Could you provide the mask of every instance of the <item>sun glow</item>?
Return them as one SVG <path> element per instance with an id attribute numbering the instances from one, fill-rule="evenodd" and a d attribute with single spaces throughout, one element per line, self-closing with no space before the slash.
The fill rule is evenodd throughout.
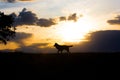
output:
<path id="1" fill-rule="evenodd" d="M 58 34 L 61 38 L 63 42 L 77 42 L 75 43 L 83 41 L 87 41 L 85 38 L 87 34 L 88 33 L 92 31 L 94 27 L 93 22 L 86 17 L 84 17 L 79 19 L 77 20 L 79 21 L 75 22 L 69 21 L 61 23 L 60 27 L 57 29 Z"/>

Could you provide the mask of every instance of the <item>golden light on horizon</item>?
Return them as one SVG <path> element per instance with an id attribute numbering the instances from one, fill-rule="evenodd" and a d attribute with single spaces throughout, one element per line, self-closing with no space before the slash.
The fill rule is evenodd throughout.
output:
<path id="1" fill-rule="evenodd" d="M 13 42 L 10 42 L 6 45 L 1 44 L 0 46 L 0 50 L 8 49 L 10 50 L 14 50 L 20 47 L 19 46 L 17 43 Z M 8 46 L 8 44 L 9 44 L 9 45 Z"/>
<path id="2" fill-rule="evenodd" d="M 77 20 L 79 21 L 74 22 L 70 21 L 62 23 L 62 24 L 57 30 L 58 35 L 60 36 L 64 43 L 65 42 L 74 42 L 75 43 L 83 41 L 88 41 L 86 39 L 86 35 L 93 30 L 94 30 L 94 26 L 92 21 L 90 20 L 88 19 L 90 18 L 84 17 L 79 19 Z"/>
<path id="3" fill-rule="evenodd" d="M 56 25 L 50 26 L 52 27 L 48 27 L 32 26 L 28 26 L 26 25 L 17 27 L 17 32 L 22 34 L 20 36 L 26 35 L 28 37 L 21 39 L 20 38 L 20 43 L 21 41 L 23 45 L 22 46 L 27 47 L 31 47 L 31 45 L 35 45 L 38 44 L 37 47 L 38 48 L 53 48 L 54 43 L 56 42 L 60 44 L 78 44 L 89 40 L 86 37 L 88 33 L 94 30 L 95 26 L 94 27 L 95 23 L 94 21 L 94 24 L 90 17 L 85 16 L 87 17 L 82 17 L 75 22 L 73 21 L 64 21 L 60 22 Z M 13 41 L 13 42 L 7 44 L 7 46 L 2 47 L 1 50 L 7 49 L 14 50 L 21 47 L 21 46 L 22 45 L 18 43 Z M 16 36 L 19 37 L 19 36 L 20 35 Z M 11 45 L 12 47 L 12 48 L 10 47 Z"/>

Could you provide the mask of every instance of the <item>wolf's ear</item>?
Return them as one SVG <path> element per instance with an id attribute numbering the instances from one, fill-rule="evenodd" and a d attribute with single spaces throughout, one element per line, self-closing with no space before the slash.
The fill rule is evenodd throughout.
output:
<path id="1" fill-rule="evenodd" d="M 56 44 L 55 42 L 54 45 Z"/>
<path id="2" fill-rule="evenodd" d="M 55 44 L 57 44 L 56 42 Z"/>

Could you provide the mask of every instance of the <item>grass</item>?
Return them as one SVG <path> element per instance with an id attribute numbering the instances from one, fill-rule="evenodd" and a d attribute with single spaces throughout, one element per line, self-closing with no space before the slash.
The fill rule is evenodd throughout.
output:
<path id="1" fill-rule="evenodd" d="M 111 73 L 111 71 L 120 71 L 117 69 L 119 69 L 120 55 L 119 53 L 77 53 L 65 54 L 67 53 L 59 54 L 54 53 L 46 54 L 32 54 L 15 52 L 11 53 L 13 52 L 10 53 L 0 53 L 0 63 L 1 65 L 5 64 L 9 65 L 6 67 L 13 66 L 16 71 L 15 71 L 17 78 L 17 80 L 21 80 L 21 75 L 27 78 L 27 79 L 32 77 L 33 78 L 40 78 L 44 76 L 51 77 L 55 76 L 60 77 L 58 76 L 64 77 L 68 76 L 70 77 L 74 75 L 74 74 L 85 78 L 89 78 L 84 76 L 88 76 L 94 79 L 96 78 L 96 76 L 97 72 L 101 72 L 103 74 Z M 113 73 L 115 74 L 117 72 Z M 42 75 L 41 76 L 41 77 L 38 76 Z M 33 76 L 34 74 L 34 77 Z"/>
<path id="2" fill-rule="evenodd" d="M 73 53 L 69 54 L 65 53 L 60 54 L 54 53 L 43 54 L 39 53 L 38 55 L 38 53 L 34 54 L 36 53 L 32 54 L 19 52 L 10 52 L 6 53 L 0 53 L 1 65 L 2 63 L 5 64 L 3 63 L 15 64 L 19 63 L 20 64 L 29 64 L 34 65 L 34 64 L 38 65 L 42 64 L 49 65 L 53 65 L 57 64 L 58 65 L 67 64 L 65 65 L 70 64 L 83 64 L 81 63 L 85 64 L 89 64 L 87 63 L 91 64 L 91 63 L 95 64 L 104 63 L 102 64 L 106 63 L 110 63 L 114 61 L 118 61 L 120 56 L 120 54 L 118 53 L 88 53 L 90 52 L 86 53 Z"/>

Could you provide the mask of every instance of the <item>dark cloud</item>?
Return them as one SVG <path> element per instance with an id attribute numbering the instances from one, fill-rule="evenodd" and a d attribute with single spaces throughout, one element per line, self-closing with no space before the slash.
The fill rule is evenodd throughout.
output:
<path id="1" fill-rule="evenodd" d="M 2 0 L 6 2 L 12 3 L 16 2 L 16 0 Z"/>
<path id="2" fill-rule="evenodd" d="M 68 20 L 72 20 L 76 22 L 78 18 L 76 13 L 73 14 L 69 16 L 68 15 Z"/>
<path id="3" fill-rule="evenodd" d="M 60 21 L 65 21 L 66 19 L 66 17 L 62 16 L 60 17 L 59 18 Z"/>
<path id="4" fill-rule="evenodd" d="M 21 46 L 15 50 L 14 51 L 14 52 L 18 52 L 29 53 L 39 53 L 37 54 L 42 53 L 54 53 L 55 51 L 55 49 L 53 48 L 39 48 L 39 46 L 45 45 L 49 45 L 46 43 L 35 43 L 37 44 L 33 44 L 28 46 Z M 13 52 L 13 50 L 7 49 L 3 50 L 0 50 L 0 52 Z"/>
<path id="5" fill-rule="evenodd" d="M 16 35 L 15 39 L 11 40 L 15 42 L 20 41 L 24 39 L 30 38 L 32 35 L 33 34 L 21 32 L 17 32 Z"/>
<path id="6" fill-rule="evenodd" d="M 18 46 L 20 47 L 14 50 L 8 49 L 0 50 L 0 52 L 17 52 L 30 53 L 50 53 L 51 52 L 52 53 L 56 51 L 52 48 L 38 48 L 41 46 L 47 46 L 49 44 L 47 43 L 37 43 L 27 46 L 24 44 L 23 44 L 20 46 Z"/>
<path id="7" fill-rule="evenodd" d="M 108 30 L 106 31 L 99 31 L 91 33 L 91 35 L 89 37 L 90 41 L 88 42 L 84 42 L 78 45 L 73 45 L 73 47 L 69 50 L 72 52 L 120 52 L 120 30 Z M 20 46 L 20 47 L 15 50 L 16 51 L 31 53 L 56 53 L 56 49 L 54 48 L 47 48 L 49 47 L 43 48 L 38 48 L 41 46 L 47 46 L 50 44 L 46 43 L 37 43 L 27 46 L 23 42 L 22 40 L 27 38 L 31 37 L 31 34 L 25 33 L 18 33 L 16 37 L 18 38 L 14 39 L 14 43 L 15 42 L 21 45 Z M 3 50 L 3 52 L 8 51 L 12 51 L 8 49 L 5 50 Z"/>
<path id="8" fill-rule="evenodd" d="M 15 16 L 13 17 L 17 17 L 15 19 L 15 25 L 35 25 L 38 20 L 39 19 L 35 16 L 37 15 L 31 12 L 32 11 L 27 11 L 27 9 L 25 8 L 18 14 L 20 15 L 16 16 L 14 15 L 16 14 L 11 14 Z"/>
<path id="9" fill-rule="evenodd" d="M 40 50 L 39 46 L 43 46 L 44 44 L 44 46 L 48 44 L 47 43 L 43 43 L 39 44 L 41 43 L 35 43 L 37 44 L 33 44 L 29 46 L 24 46 L 26 45 L 19 46 L 21 47 L 15 50 L 16 51 L 25 52 L 32 53 L 36 53 L 41 52 L 41 48 Z"/>
<path id="10" fill-rule="evenodd" d="M 23 41 L 24 40 L 31 37 L 33 35 L 29 33 L 19 32 L 18 32 L 17 31 L 16 36 L 15 38 L 10 40 L 11 42 L 15 42 L 16 43 L 20 45 L 18 46 L 24 46 L 25 45 Z"/>
<path id="11" fill-rule="evenodd" d="M 116 18 L 115 16 L 115 19 L 106 21 L 108 22 L 108 23 L 113 25 L 117 24 L 120 25 L 120 15 L 119 14 Z"/>
<path id="12" fill-rule="evenodd" d="M 18 44 L 20 48 L 21 47 L 24 47 L 25 45 L 23 40 L 24 40 L 31 37 L 33 35 L 29 33 L 19 32 L 17 32 L 16 35 L 17 36 L 13 39 L 9 40 L 9 42 L 14 42 Z M 0 52 L 13 52 L 15 50 L 7 49 L 3 49 L 5 50 L 0 50 Z M 9 46 L 9 43 L 8 44 Z M 13 46 L 14 46 L 14 45 L 13 44 Z"/>
<path id="13" fill-rule="evenodd" d="M 48 48 L 47 45 L 48 47 L 48 43 L 38 43 L 32 44 L 28 46 L 26 46 L 25 42 L 24 44 L 25 39 L 29 38 L 33 35 L 29 33 L 19 32 L 17 34 L 16 32 L 16 37 L 9 42 L 14 42 L 18 44 L 19 46 L 20 47 L 14 50 L 8 49 L 0 50 L 0 52 L 13 52 L 13 51 L 17 52 L 21 52 L 34 53 L 47 53 L 48 51 L 52 52 L 50 51 L 54 52 L 52 48 Z M 39 48 L 41 47 L 47 47 L 45 48 Z"/>
<path id="14" fill-rule="evenodd" d="M 12 39 L 11 42 L 14 42 L 18 44 L 19 46 L 19 48 L 15 49 L 16 52 L 21 52 L 34 53 L 41 53 L 39 52 L 43 53 L 48 51 L 45 50 L 52 51 L 51 48 L 46 48 L 42 49 L 44 48 L 38 48 L 42 46 L 42 47 L 45 46 L 43 47 L 48 46 L 48 43 L 35 43 L 28 46 L 26 46 L 26 44 L 24 42 L 26 39 L 32 37 L 32 34 L 29 33 L 19 32 L 15 34 L 17 35 L 16 36 L 15 39 Z M 2 50 L 5 51 L 10 52 L 14 50 L 5 49 L 6 50 Z"/>
<path id="15" fill-rule="evenodd" d="M 83 17 L 83 15 L 76 16 L 78 15 L 75 13 L 72 14 L 68 16 L 61 16 L 59 17 L 59 21 L 71 21 L 71 20 L 75 22 L 81 17 Z"/>
<path id="16" fill-rule="evenodd" d="M 34 1 L 32 0 L 2 0 L 6 2 L 13 3 L 19 1 Z"/>
<path id="17" fill-rule="evenodd" d="M 33 0 L 18 0 L 21 1 L 35 1 Z"/>
<path id="18" fill-rule="evenodd" d="M 82 52 L 120 52 L 120 30 L 110 30 L 106 31 L 100 31 L 91 33 L 90 40 L 89 42 L 83 43 L 81 45 L 77 46 L 75 46 L 73 50 L 75 51 Z"/>
<path id="19" fill-rule="evenodd" d="M 25 25 L 37 25 L 43 27 L 48 27 L 56 24 L 56 23 L 54 19 L 50 19 L 40 18 L 39 20 L 35 13 L 31 12 L 32 11 L 27 11 L 27 9 L 25 8 L 19 13 L 18 17 L 15 13 L 9 14 L 12 15 L 15 19 L 14 26 Z"/>
<path id="20" fill-rule="evenodd" d="M 57 18 L 50 18 L 48 19 L 44 18 L 40 18 L 38 19 L 37 15 L 31 11 L 29 11 L 25 8 L 23 8 L 23 9 L 17 16 L 15 13 L 9 14 L 11 15 L 15 18 L 14 21 L 14 26 L 27 25 L 37 25 L 43 27 L 49 27 L 53 25 L 56 25 L 58 22 L 63 21 L 71 21 L 72 20 L 76 22 L 79 17 L 78 18 L 76 13 L 75 13 L 71 15 L 67 16 L 69 17 L 61 16 Z"/>
<path id="21" fill-rule="evenodd" d="M 38 20 L 37 25 L 41 26 L 42 27 L 47 27 L 57 24 L 51 19 L 46 19 L 42 18 Z"/>
<path id="22" fill-rule="evenodd" d="M 75 46 L 71 48 L 70 51 L 73 52 L 120 52 L 120 30 L 109 30 L 105 31 L 99 31 L 91 33 L 91 35 L 89 37 L 90 41 L 89 42 L 85 42 L 78 45 L 73 45 Z M 50 44 L 46 43 L 35 43 L 37 44 L 33 44 L 29 46 L 22 46 L 21 44 L 21 47 L 17 49 L 16 50 L 16 51 L 20 51 L 32 53 L 32 52 L 35 53 L 41 52 L 42 53 L 55 53 L 56 51 L 56 49 L 54 48 L 46 48 L 48 47 L 44 48 L 39 48 L 39 46 L 46 46 Z"/>

